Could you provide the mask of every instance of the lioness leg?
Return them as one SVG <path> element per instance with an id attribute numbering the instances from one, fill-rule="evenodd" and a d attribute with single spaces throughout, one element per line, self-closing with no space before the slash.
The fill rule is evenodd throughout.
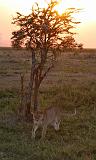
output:
<path id="1" fill-rule="evenodd" d="M 47 125 L 45 125 L 44 127 L 43 125 L 42 134 L 42 139 L 45 138 L 46 133 L 47 129 Z"/>
<path id="2" fill-rule="evenodd" d="M 38 129 L 38 126 L 33 125 L 32 132 L 32 138 L 35 138 L 35 134 L 37 129 Z"/>

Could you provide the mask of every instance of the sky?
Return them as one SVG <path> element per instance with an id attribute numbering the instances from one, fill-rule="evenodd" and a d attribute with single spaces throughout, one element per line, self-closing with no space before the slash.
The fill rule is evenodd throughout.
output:
<path id="1" fill-rule="evenodd" d="M 59 0 L 59 5 L 58 3 L 57 10 L 61 15 L 64 10 L 64 9 L 72 7 L 82 8 L 81 12 L 77 15 L 75 15 L 75 19 L 76 17 L 81 23 L 77 26 L 76 31 L 77 32 L 76 39 L 78 43 L 83 43 L 85 48 L 96 48 L 96 0 Z M 0 0 L 0 46 L 11 46 L 11 41 L 10 39 L 12 35 L 12 30 L 13 32 L 16 28 L 16 26 L 11 24 L 12 20 L 12 18 L 16 16 L 16 12 L 21 12 L 19 13 L 27 14 L 31 12 L 32 5 L 37 1 L 35 0 Z M 37 0 L 38 3 L 39 1 L 40 7 L 45 7 L 46 5 L 46 3 L 42 0 Z M 47 0 L 45 0 L 45 1 L 49 1 Z"/>

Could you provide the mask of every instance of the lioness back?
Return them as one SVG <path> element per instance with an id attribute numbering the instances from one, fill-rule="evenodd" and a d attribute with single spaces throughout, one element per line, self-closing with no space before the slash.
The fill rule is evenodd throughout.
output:
<path id="1" fill-rule="evenodd" d="M 57 117 L 58 119 L 58 121 L 61 117 L 61 113 L 59 108 L 57 107 L 51 107 L 47 108 L 44 112 L 43 123 L 51 124 Z"/>

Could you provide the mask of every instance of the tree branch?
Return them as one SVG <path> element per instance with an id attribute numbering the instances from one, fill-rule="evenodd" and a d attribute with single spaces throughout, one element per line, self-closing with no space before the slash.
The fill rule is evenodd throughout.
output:
<path id="1" fill-rule="evenodd" d="M 53 64 L 49 67 L 48 67 L 44 74 L 40 77 L 40 85 L 42 81 L 47 74 L 54 66 Z"/>

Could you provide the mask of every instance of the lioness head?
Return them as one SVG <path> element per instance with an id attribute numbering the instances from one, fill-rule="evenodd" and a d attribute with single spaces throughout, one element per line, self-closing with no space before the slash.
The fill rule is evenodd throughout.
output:
<path id="1" fill-rule="evenodd" d="M 59 130 L 60 122 L 60 121 L 56 119 L 52 124 L 55 130 L 58 131 Z"/>
<path id="2" fill-rule="evenodd" d="M 42 124 L 43 117 L 42 113 L 39 113 L 37 112 L 33 114 L 33 121 L 35 126 L 43 125 Z"/>

